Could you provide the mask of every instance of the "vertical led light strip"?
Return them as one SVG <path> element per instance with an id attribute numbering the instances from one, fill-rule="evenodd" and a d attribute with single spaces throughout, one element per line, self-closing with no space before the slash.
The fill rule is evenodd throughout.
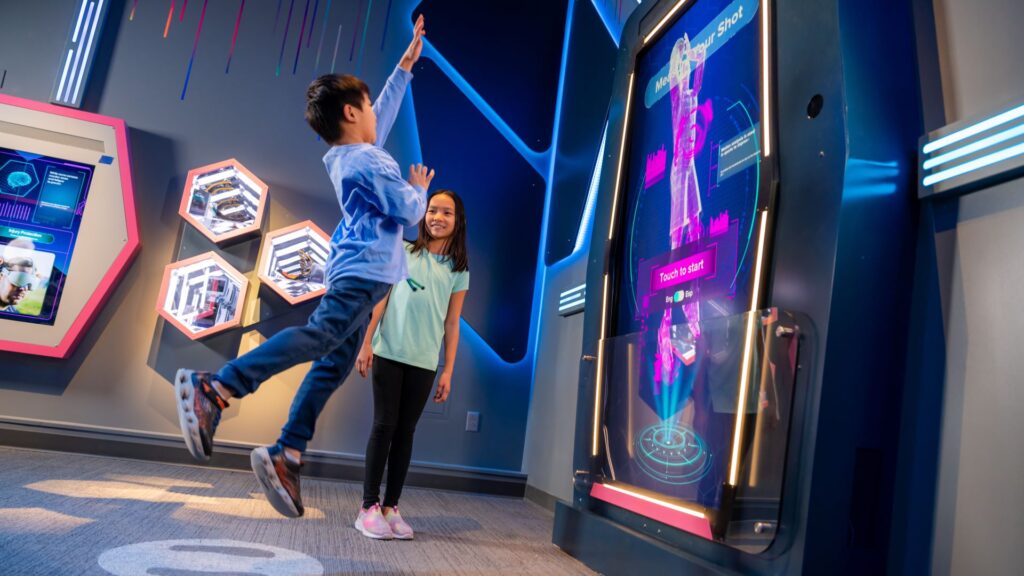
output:
<path id="1" fill-rule="evenodd" d="M 306 0 L 306 2 L 300 28 L 300 34 L 298 40 L 293 66 L 293 75 L 295 75 L 297 71 L 297 66 L 300 56 L 303 40 L 305 33 L 310 0 Z M 309 34 L 312 35 L 312 29 Z"/>
<path id="2" fill-rule="evenodd" d="M 631 112 L 631 99 L 633 91 L 634 75 L 632 72 L 629 77 L 629 81 L 623 129 L 620 145 L 619 161 L 617 167 L 615 192 L 614 192 L 610 226 L 608 239 L 613 240 L 616 225 L 616 219 L 617 205 L 621 183 L 621 177 L 624 158 L 626 140 Z"/>
<path id="3" fill-rule="evenodd" d="M 332 62 L 331 69 L 331 73 L 334 73 L 336 68 L 336 63 L 338 48 L 340 40 L 340 35 L 342 30 L 342 26 L 343 25 L 339 24 L 338 29 Z"/>
<path id="4" fill-rule="evenodd" d="M 241 0 L 239 12 L 238 13 L 230 47 L 226 66 L 225 70 L 225 74 L 229 73 L 231 63 L 241 21 L 245 5 L 245 0 Z"/>
<path id="5" fill-rule="evenodd" d="M 51 102 L 67 106 L 80 107 L 83 87 L 87 82 L 88 75 L 92 65 L 94 46 L 101 36 L 98 32 L 101 28 L 108 8 L 106 0 L 82 0 L 75 11 L 73 27 L 69 29 L 68 36 L 62 55 L 63 65 L 59 66 L 60 76 L 55 79 L 54 86 L 50 99 Z"/>
<path id="6" fill-rule="evenodd" d="M 322 27 L 320 40 L 314 67 L 314 73 L 319 70 L 321 54 L 329 18 L 332 0 L 328 0 L 325 10 Z"/>
<path id="7" fill-rule="evenodd" d="M 81 56 L 84 51 L 82 46 L 83 42 L 79 42 L 77 50 L 70 71 L 69 80 L 66 91 L 57 96 L 66 103 L 71 102 L 71 92 L 81 59 Z M 90 1 L 84 22 L 85 26 L 82 31 L 81 40 L 85 40 L 95 3 Z"/>
<path id="8" fill-rule="evenodd" d="M 770 88 L 771 84 L 770 67 L 770 25 L 770 0 L 763 0 L 762 9 L 762 102 L 761 108 L 762 112 L 763 140 L 764 157 L 768 158 L 771 154 L 771 123 Z"/>
<path id="9" fill-rule="evenodd" d="M 99 23 L 100 14 L 101 14 L 105 0 L 99 0 L 99 4 L 94 14 L 94 18 L 89 33 L 89 38 L 85 48 L 85 53 L 83 59 L 82 66 L 79 68 L 73 100 L 76 102 L 80 101 L 80 97 L 82 82 L 85 70 L 87 68 L 92 49 L 94 45 L 95 33 Z"/>
<path id="10" fill-rule="evenodd" d="M 608 286 L 609 278 L 607 272 L 604 276 L 602 291 L 601 320 L 598 345 L 596 380 L 595 385 L 594 415 L 592 449 L 592 455 L 596 457 L 599 452 L 600 411 L 603 388 L 603 376 L 604 352 L 606 332 Z M 632 72 L 629 77 L 627 97 L 617 169 L 608 240 L 612 240 L 614 236 L 618 198 L 621 187 L 622 168 L 624 159 L 626 140 L 631 112 L 631 103 L 634 81 L 634 76 Z"/>
<path id="11" fill-rule="evenodd" d="M 679 0 L 676 5 L 672 8 L 644 38 L 643 45 L 646 45 L 659 31 L 684 5 L 688 3 L 689 0 Z"/>
<path id="12" fill-rule="evenodd" d="M 306 48 L 310 48 L 312 38 L 314 34 L 315 27 L 318 9 L 320 0 L 316 0 L 313 10 L 311 22 L 310 21 L 309 33 L 307 36 Z"/>
<path id="13" fill-rule="evenodd" d="M 69 66 L 73 56 L 74 50 L 73 48 L 68 50 L 67 58 L 66 58 L 63 70 L 57 91 L 58 95 L 63 92 L 66 78 Z"/>
<path id="14" fill-rule="evenodd" d="M 388 28 L 390 20 L 390 16 L 392 4 L 392 0 L 389 0 L 388 5 L 386 11 L 381 43 L 380 50 L 383 51 L 385 46 L 385 41 Z"/>
<path id="15" fill-rule="evenodd" d="M 360 38 L 359 59 L 357 60 L 356 73 L 357 76 L 361 75 L 361 68 L 363 61 L 365 50 L 365 44 L 368 31 L 368 25 L 371 17 L 373 5 L 373 0 L 369 0 L 368 6 L 366 11 L 361 40 Z"/>
<path id="16" fill-rule="evenodd" d="M 349 59 L 350 63 L 354 58 L 358 29 L 358 22 L 362 20 L 363 8 L 364 0 L 359 0 L 358 10 L 356 19 L 353 28 L 353 32 Z"/>
<path id="17" fill-rule="evenodd" d="M 736 487 L 738 479 L 744 419 L 746 408 L 753 351 L 753 340 L 761 289 L 764 252 L 768 215 L 766 209 L 761 215 L 758 243 L 755 263 L 754 284 L 751 296 L 751 301 L 745 336 L 732 450 L 731 453 L 728 484 Z M 763 0 L 761 9 L 762 37 L 762 97 L 761 114 L 763 130 L 763 142 L 764 158 L 771 156 L 771 112 L 770 89 L 771 85 L 770 64 L 770 0 Z"/>
<path id="18" fill-rule="evenodd" d="M 189 61 L 182 91 L 180 97 L 182 101 L 185 99 L 192 69 L 196 54 L 199 40 L 205 17 L 206 10 L 209 0 L 204 0 L 204 4 L 202 9 L 197 27 L 192 53 Z M 184 14 L 184 4 L 181 12 Z"/>
<path id="19" fill-rule="evenodd" d="M 736 419 L 730 463 L 728 485 L 737 486 L 741 443 L 743 431 L 743 422 L 745 414 L 747 401 L 750 375 L 754 333 L 760 296 L 765 242 L 768 217 L 768 211 L 764 210 L 761 214 L 758 242 L 755 264 L 754 281 L 748 318 L 745 332 L 744 345 L 738 395 Z"/>
<path id="20" fill-rule="evenodd" d="M 163 35 L 163 38 L 167 38 L 169 33 L 169 28 L 171 24 L 173 18 L 173 14 L 175 9 L 175 0 L 171 0 L 171 1 Z"/>
<path id="21" fill-rule="evenodd" d="M 79 34 L 80 27 L 82 22 L 86 6 L 89 2 L 87 0 L 83 0 L 81 5 L 76 23 L 75 30 L 72 38 L 72 42 L 77 42 Z"/>
<path id="22" fill-rule="evenodd" d="M 600 412 L 603 389 L 603 362 L 606 328 L 608 285 L 609 277 L 606 273 L 603 279 L 600 333 L 598 344 L 597 367 L 595 383 L 594 423 L 591 455 L 595 457 L 599 454 L 599 431 L 601 427 L 600 422 L 601 410 Z"/>
<path id="23" fill-rule="evenodd" d="M 291 0 L 284 28 L 284 32 L 277 65 L 275 76 L 279 76 L 284 53 L 288 36 L 292 14 L 293 12 L 295 0 Z"/>

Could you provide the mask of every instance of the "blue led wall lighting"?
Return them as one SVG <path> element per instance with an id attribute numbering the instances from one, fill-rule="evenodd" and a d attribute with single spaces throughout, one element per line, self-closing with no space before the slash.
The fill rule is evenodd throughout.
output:
<path id="1" fill-rule="evenodd" d="M 86 84 L 96 55 L 96 47 L 102 35 L 102 29 L 108 12 L 110 2 L 106 0 L 79 0 L 70 26 L 66 43 L 61 53 L 61 61 L 50 98 L 52 103 L 76 108 L 80 108 Z"/>
<path id="2" fill-rule="evenodd" d="M 1015 177 L 1024 171 L 1024 103 L 982 118 L 952 124 L 922 137 L 919 159 L 920 174 L 919 197 L 961 194 Z"/>

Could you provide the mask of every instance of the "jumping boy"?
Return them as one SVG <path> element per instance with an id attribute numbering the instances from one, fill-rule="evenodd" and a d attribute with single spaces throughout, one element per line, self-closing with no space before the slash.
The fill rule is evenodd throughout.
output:
<path id="1" fill-rule="evenodd" d="M 323 159 L 344 214 L 332 237 L 330 255 L 326 268 L 327 292 L 305 326 L 284 329 L 252 351 L 232 361 L 215 374 L 184 369 L 177 371 L 175 386 L 180 426 L 188 449 L 199 461 L 208 461 L 212 455 L 213 435 L 229 398 L 240 398 L 257 390 L 259 384 L 278 372 L 303 362 L 314 361 L 293 400 L 288 420 L 276 445 L 256 448 L 251 454 L 251 465 L 271 505 L 283 515 L 296 518 L 303 514 L 299 473 L 302 455 L 314 432 L 315 422 L 327 400 L 351 372 L 373 309 L 393 285 L 408 276 L 403 245 L 403 226 L 415 226 L 425 213 L 425 194 L 435 173 L 421 165 L 411 166 L 407 183 L 394 159 L 381 148 L 395 120 L 414 65 L 422 51 L 424 20 L 422 14 L 415 23 L 412 41 L 374 104 L 370 103 L 368 85 L 351 75 L 322 75 L 307 88 L 306 120 L 315 132 L 331 146 Z"/>

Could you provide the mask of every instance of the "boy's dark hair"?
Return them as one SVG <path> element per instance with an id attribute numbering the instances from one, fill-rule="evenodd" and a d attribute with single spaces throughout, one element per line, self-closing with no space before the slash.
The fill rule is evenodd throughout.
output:
<path id="1" fill-rule="evenodd" d="M 453 191 L 444 189 L 439 189 L 430 194 L 427 204 L 435 196 L 443 194 L 451 198 L 455 206 L 455 229 L 445 245 L 444 255 L 451 264 L 453 272 L 469 271 L 466 235 L 466 225 L 467 221 L 462 199 Z M 426 215 L 419 224 L 418 234 L 410 253 L 416 254 L 423 250 L 427 249 L 427 245 L 431 238 L 426 221 Z"/>
<path id="2" fill-rule="evenodd" d="M 345 104 L 361 109 L 365 98 L 369 98 L 369 89 L 365 82 L 352 75 L 328 74 L 319 77 L 311 83 L 307 89 L 305 119 L 314 131 L 326 142 L 330 144 L 338 141 L 342 136 L 341 123 L 343 116 L 343 108 Z"/>

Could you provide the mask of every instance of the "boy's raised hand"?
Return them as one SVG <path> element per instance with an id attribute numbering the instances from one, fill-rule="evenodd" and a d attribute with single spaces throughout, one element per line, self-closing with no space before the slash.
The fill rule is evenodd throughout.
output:
<path id="1" fill-rule="evenodd" d="M 408 72 L 411 72 L 412 67 L 418 60 L 422 52 L 423 44 L 422 38 L 425 34 L 424 17 L 421 13 L 414 24 L 413 37 L 407 49 L 399 62 L 399 66 Z"/>
<path id="2" fill-rule="evenodd" d="M 435 173 L 433 169 L 429 169 L 422 164 L 411 165 L 410 167 L 408 180 L 411 185 L 422 188 L 424 190 L 428 190 Z"/>

